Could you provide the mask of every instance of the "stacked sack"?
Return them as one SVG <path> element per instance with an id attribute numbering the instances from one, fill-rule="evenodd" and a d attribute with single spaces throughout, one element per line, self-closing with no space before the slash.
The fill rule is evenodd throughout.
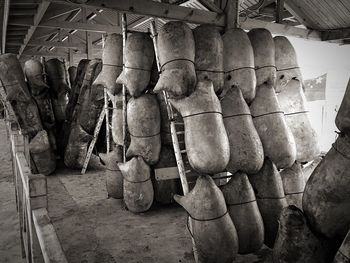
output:
<path id="1" fill-rule="evenodd" d="M 152 68 L 154 60 L 154 52 L 152 40 L 148 33 L 135 32 L 128 34 L 125 49 L 125 58 L 123 70 L 117 79 L 117 83 L 125 85 L 127 89 L 128 93 L 132 97 L 128 100 L 127 109 L 127 126 L 131 141 L 126 153 L 127 162 L 123 163 L 119 163 L 119 168 L 123 176 L 123 189 L 124 201 L 128 209 L 132 212 L 138 213 L 147 211 L 152 205 L 154 198 L 154 191 L 151 179 L 151 166 L 158 162 L 161 148 L 160 129 L 160 112 L 158 103 L 155 95 L 149 92 Z M 120 102 L 120 96 L 114 104 L 121 113 Z M 113 118 L 116 122 L 118 117 L 113 114 Z M 118 138 L 118 133 L 113 136 Z"/>
<path id="2" fill-rule="evenodd" d="M 55 141 L 52 135 L 50 136 L 54 130 L 55 123 L 50 100 L 47 94 L 47 85 L 43 82 L 42 75 L 42 67 L 39 61 L 29 61 L 26 65 L 26 73 L 31 90 L 29 91 L 21 66 L 15 54 L 4 54 L 0 56 L 0 79 L 7 95 L 6 100 L 10 102 L 14 110 L 23 135 L 27 135 L 29 142 L 29 152 L 32 160 L 31 167 L 33 173 L 40 173 L 46 175 L 52 174 L 56 167 L 56 159 L 54 153 Z"/>

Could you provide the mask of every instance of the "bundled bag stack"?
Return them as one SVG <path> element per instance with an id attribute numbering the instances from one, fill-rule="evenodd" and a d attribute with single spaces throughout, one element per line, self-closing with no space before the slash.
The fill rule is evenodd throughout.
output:
<path id="1" fill-rule="evenodd" d="M 51 135 L 49 138 L 48 132 L 52 132 L 54 127 L 54 118 L 52 112 L 50 98 L 46 95 L 47 87 L 42 80 L 42 67 L 39 62 L 31 61 L 28 62 L 26 71 L 31 89 L 30 93 L 20 64 L 15 54 L 4 54 L 0 56 L 0 79 L 7 95 L 6 100 L 10 102 L 15 113 L 23 135 L 28 136 L 29 144 L 29 152 L 32 160 L 31 167 L 33 173 L 40 173 L 46 175 L 52 174 L 56 167 L 56 159 L 54 153 L 55 142 Z M 30 72 L 28 68 L 29 65 L 33 65 Z M 44 128 L 48 129 L 45 132 Z"/>

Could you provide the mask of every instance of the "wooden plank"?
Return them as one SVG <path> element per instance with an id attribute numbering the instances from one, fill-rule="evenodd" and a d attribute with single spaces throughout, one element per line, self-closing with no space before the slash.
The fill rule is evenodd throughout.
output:
<path id="1" fill-rule="evenodd" d="M 84 46 L 81 44 L 73 43 L 69 43 L 53 41 L 46 41 L 36 40 L 32 40 L 26 45 L 31 46 L 40 46 L 53 47 L 57 47 L 68 48 L 84 50 Z"/>
<path id="2" fill-rule="evenodd" d="M 343 40 L 350 39 L 350 28 L 346 28 L 346 29 L 333 30 L 323 31 L 322 34 L 322 40 L 324 41 L 328 41 Z"/>
<path id="3" fill-rule="evenodd" d="M 45 13 L 50 4 L 50 2 L 47 2 L 43 1 L 39 6 L 36 14 L 34 17 L 34 25 L 30 27 L 26 36 L 24 40 L 24 43 L 19 50 L 18 55 L 20 57 L 28 43 L 31 39 L 37 27 Z"/>
<path id="4" fill-rule="evenodd" d="M 6 43 L 6 38 L 8 22 L 9 12 L 10 4 L 10 0 L 5 0 L 3 9 L 4 8 L 3 12 L 4 12 L 2 24 L 2 52 L 4 55 L 5 51 Z"/>
<path id="5" fill-rule="evenodd" d="M 180 178 L 178 168 L 176 167 L 168 167 L 166 168 L 158 168 L 154 170 L 155 174 L 155 177 L 157 181 L 165 180 L 176 179 Z"/>
<path id="6" fill-rule="evenodd" d="M 115 10 L 126 13 L 132 13 L 140 15 L 170 19 L 175 20 L 180 20 L 185 21 L 190 23 L 201 24 L 212 24 L 220 26 L 225 26 L 225 16 L 221 14 L 214 12 L 197 9 L 190 8 L 174 5 L 147 0 L 120 0 L 116 1 L 112 0 L 91 0 L 84 4 L 77 4 L 67 0 L 47 0 L 54 3 L 66 4 L 76 6 L 87 6 L 101 8 L 105 8 Z"/>
<path id="7" fill-rule="evenodd" d="M 282 23 L 282 22 L 284 18 L 283 14 L 284 8 L 284 0 L 277 0 L 276 9 L 276 23 Z"/>
<path id="8" fill-rule="evenodd" d="M 43 257 L 44 257 L 45 263 L 51 262 L 60 263 L 68 263 L 54 228 L 49 217 L 47 209 L 43 208 L 41 209 L 36 209 L 32 211 L 33 217 L 33 221 L 41 249 Z"/>

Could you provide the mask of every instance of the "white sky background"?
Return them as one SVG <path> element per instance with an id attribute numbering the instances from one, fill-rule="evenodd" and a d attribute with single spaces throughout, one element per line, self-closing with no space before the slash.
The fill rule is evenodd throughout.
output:
<path id="1" fill-rule="evenodd" d="M 341 46 L 337 44 L 333 44 L 319 41 L 313 41 L 296 38 L 288 37 L 295 49 L 298 57 L 298 61 L 303 75 L 303 80 L 315 78 L 327 72 L 326 97 L 326 101 L 319 101 L 309 102 L 308 105 L 310 112 L 310 117 L 313 127 L 318 133 L 321 149 L 323 151 L 328 151 L 336 137 L 335 132 L 337 129 L 334 123 L 337 109 L 339 108 L 350 76 L 350 45 L 345 45 Z M 322 118 L 322 111 L 324 111 L 324 118 Z"/>

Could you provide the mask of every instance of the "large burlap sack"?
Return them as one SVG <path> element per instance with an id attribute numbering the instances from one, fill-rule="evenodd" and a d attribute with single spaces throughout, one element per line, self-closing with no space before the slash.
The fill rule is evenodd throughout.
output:
<path id="1" fill-rule="evenodd" d="M 15 54 L 4 54 L 0 56 L 0 77 L 1 83 L 5 90 L 6 94 L 6 98 L 11 104 L 13 108 L 15 113 L 23 135 L 28 135 L 30 141 L 37 133 L 43 129 L 38 108 L 30 93 L 27 85 L 25 81 L 23 72 L 20 63 L 17 58 Z"/>
<path id="2" fill-rule="evenodd" d="M 69 97 L 69 101 L 66 108 L 66 118 L 69 122 L 73 120 L 74 118 L 74 112 L 77 106 L 78 99 L 80 92 L 81 87 L 84 80 L 85 73 L 90 61 L 90 60 L 86 59 L 82 59 L 79 63 L 77 69 L 76 76 L 73 82 L 71 82 L 71 91 Z"/>
<path id="3" fill-rule="evenodd" d="M 332 146 L 332 147 L 316 168 L 307 182 L 306 185 L 303 198 L 303 209 L 312 229 L 313 230 L 329 238 L 333 238 L 342 241 L 346 235 L 350 225 L 350 164 L 350 138 L 345 135 L 340 135 Z"/>
<path id="4" fill-rule="evenodd" d="M 223 171 L 226 167 L 229 161 L 230 153 L 230 149 L 228 137 L 225 128 L 222 116 L 220 102 L 215 94 L 212 82 L 208 81 L 202 81 L 197 83 L 196 90 L 188 97 L 181 99 L 171 99 L 170 102 L 180 113 L 184 121 L 185 139 L 185 143 L 189 162 L 193 169 L 200 173 L 209 174 L 215 174 Z"/>
<path id="5" fill-rule="evenodd" d="M 241 171 L 249 174 L 258 172 L 262 167 L 264 160 L 264 154 L 263 147 L 258 134 L 255 128 L 249 108 L 242 95 L 241 90 L 237 87 L 232 87 L 225 95 L 225 97 L 221 100 L 221 104 L 224 122 L 230 145 L 230 160 L 227 166 L 227 171 L 234 173 L 238 171 Z"/>
<path id="6" fill-rule="evenodd" d="M 288 205 L 293 205 L 299 208 L 300 209 L 302 209 L 302 199 L 305 187 L 305 181 L 303 173 L 301 166 L 301 164 L 297 162 L 296 162 L 290 167 L 286 168 L 281 171 L 281 176 L 283 184 L 285 194 Z"/>
<path id="7" fill-rule="evenodd" d="M 66 120 L 66 115 L 65 113 L 68 102 L 68 97 L 70 90 L 68 85 L 67 78 L 64 65 L 59 59 L 55 58 L 48 60 L 45 64 L 45 69 L 47 76 L 47 82 L 50 88 L 51 96 L 55 118 L 57 122 L 61 123 Z"/>
<path id="8" fill-rule="evenodd" d="M 138 156 L 139 157 L 134 157 L 129 161 L 125 163 L 119 163 L 119 167 L 124 179 L 123 184 L 123 194 L 125 203 L 127 207 L 131 212 L 138 213 L 147 211 L 151 206 L 153 202 L 154 196 L 154 191 L 152 185 L 150 174 L 151 171 L 149 165 L 144 161 L 142 157 Z"/>
<path id="9" fill-rule="evenodd" d="M 277 36 L 273 38 L 274 42 L 275 50 L 275 60 L 277 72 L 276 85 L 275 89 L 278 93 L 291 79 L 297 79 L 302 83 L 302 75 L 298 63 L 295 49 L 290 42 L 285 36 Z"/>
<path id="10" fill-rule="evenodd" d="M 273 251 L 273 262 L 280 263 L 288 263 L 293 262 L 298 263 L 302 263 L 306 262 L 311 263 L 315 263 L 330 262 L 326 260 L 326 253 L 327 249 L 324 242 L 321 241 L 318 237 L 313 234 L 308 225 L 308 223 L 302 211 L 293 205 L 290 205 L 282 210 L 279 220 L 279 227 L 278 234 Z"/>
<path id="11" fill-rule="evenodd" d="M 294 138 L 285 120 L 284 113 L 280 108 L 273 86 L 268 84 L 263 84 L 257 88 L 256 98 L 250 106 L 251 113 L 253 117 L 254 124 L 262 142 L 265 156 L 269 157 L 272 161 L 279 169 L 289 167 L 293 164 L 296 158 L 296 147 Z"/>
<path id="12" fill-rule="evenodd" d="M 223 41 L 220 34 L 219 28 L 215 26 L 211 25 L 200 25 L 193 30 L 193 34 L 195 42 L 195 67 L 198 81 L 205 80 L 212 80 L 215 92 L 219 95 L 222 91 L 224 84 L 224 70 L 223 57 L 224 53 L 223 48 Z"/>
<path id="13" fill-rule="evenodd" d="M 117 84 L 124 84 L 127 88 L 130 95 L 134 97 L 139 97 L 146 90 L 148 85 L 150 81 L 151 72 L 154 58 L 154 50 L 152 41 L 150 37 L 147 33 L 137 32 L 132 33 L 128 34 L 125 50 L 125 56 L 124 67 L 123 72 L 119 76 L 117 80 Z"/>
<path id="14" fill-rule="evenodd" d="M 43 127 L 47 132 L 52 149 L 56 151 L 56 142 L 55 133 L 56 131 L 55 118 L 49 92 L 49 87 L 45 83 L 43 77 L 43 69 L 42 65 L 39 61 L 32 59 L 25 61 L 24 72 L 30 88 L 30 91 L 37 105 Z"/>
<path id="15" fill-rule="evenodd" d="M 93 134 L 100 114 L 104 105 L 104 91 L 102 86 L 93 86 L 92 84 L 100 72 L 101 70 L 102 64 L 100 59 L 94 59 L 89 62 L 82 85 L 78 100 L 79 107 L 77 110 L 77 121 L 88 134 Z"/>
<path id="16" fill-rule="evenodd" d="M 196 74 L 194 65 L 195 53 L 195 44 L 193 34 L 191 30 L 186 23 L 179 21 L 172 21 L 165 24 L 158 33 L 158 52 L 161 68 L 161 72 L 159 80 L 153 91 L 158 92 L 164 90 L 169 92 L 169 96 L 178 98 L 191 95 L 190 94 L 194 91 L 196 83 Z"/>
<path id="17" fill-rule="evenodd" d="M 281 176 L 273 162 L 269 159 L 265 158 L 264 164 L 260 171 L 255 174 L 249 175 L 249 179 L 253 187 L 256 196 L 259 209 L 263 219 L 264 223 L 265 235 L 264 242 L 268 247 L 272 248 L 274 244 L 277 235 L 278 229 L 278 222 L 280 214 L 283 208 L 287 206 Z"/>
<path id="18" fill-rule="evenodd" d="M 89 144 L 91 141 L 93 137 L 84 130 L 81 126 L 80 124 L 74 123 L 73 125 L 72 123 L 71 131 L 69 137 L 68 143 L 65 149 L 64 156 L 64 163 L 67 167 L 72 168 L 81 169 L 83 166 L 86 156 Z"/>
<path id="19" fill-rule="evenodd" d="M 275 49 L 274 42 L 271 33 L 267 29 L 261 28 L 256 28 L 249 31 L 248 35 L 252 45 L 254 53 L 254 58 L 256 78 L 256 86 L 258 87 L 263 84 L 275 85 L 276 79 Z"/>
<path id="20" fill-rule="evenodd" d="M 238 241 L 236 229 L 231 219 L 226 206 L 224 196 L 211 177 L 207 175 L 203 176 L 199 176 L 193 189 L 185 196 L 174 195 L 174 200 L 182 206 L 183 206 L 189 215 L 190 218 L 188 219 L 192 221 L 192 233 L 198 254 L 199 262 L 224 263 L 232 263 L 238 251 Z"/>
<path id="21" fill-rule="evenodd" d="M 335 121 L 335 123 L 339 130 L 347 134 L 348 135 L 350 135 L 350 81 L 349 79 L 348 85 L 345 92 L 343 99 L 338 111 Z"/>
<path id="22" fill-rule="evenodd" d="M 42 130 L 43 131 L 38 132 L 36 136 L 30 141 L 29 146 L 29 150 L 31 158 L 39 174 L 48 175 L 54 172 L 56 168 L 56 158 L 54 154 L 50 144 L 48 135 L 46 131 Z"/>
<path id="23" fill-rule="evenodd" d="M 262 217 L 259 210 L 254 192 L 246 174 L 237 171 L 232 177 L 228 183 L 221 188 L 232 220 L 237 230 L 239 247 L 238 253 L 243 254 L 255 252 L 262 247 L 264 240 L 264 225 Z"/>
<path id="24" fill-rule="evenodd" d="M 123 67 L 123 40 L 122 35 L 113 33 L 111 34 L 107 34 L 104 40 L 104 44 L 102 56 L 102 64 L 103 62 L 102 70 L 94 82 L 92 86 L 101 86 L 109 91 L 113 95 L 114 95 L 120 92 L 122 88 L 122 85 L 116 83 L 116 80 L 122 71 Z"/>
<path id="25" fill-rule="evenodd" d="M 118 163 L 121 163 L 123 160 L 123 152 L 122 147 L 117 147 L 110 152 L 106 154 L 99 153 L 99 157 L 103 160 L 102 161 L 105 165 L 106 186 L 107 192 L 109 197 L 112 197 L 116 199 L 120 199 L 123 198 L 123 176 L 119 168 Z"/>
<path id="26" fill-rule="evenodd" d="M 122 145 L 124 144 L 123 139 L 123 98 L 122 94 L 119 93 L 111 97 L 112 105 L 113 103 L 112 123 L 112 138 L 116 145 Z"/>
<path id="27" fill-rule="evenodd" d="M 256 80 L 253 48 L 247 34 L 244 30 L 240 29 L 230 29 L 223 35 L 224 53 L 225 88 L 225 90 L 229 90 L 233 86 L 239 87 L 242 93 L 245 100 L 250 104 L 255 97 L 256 89 Z"/>
<path id="28" fill-rule="evenodd" d="M 154 164 L 158 161 L 161 148 L 160 129 L 160 113 L 158 104 L 155 95 L 145 94 L 137 98 L 131 98 L 127 105 L 127 124 L 131 139 L 131 142 L 126 154 L 128 159 L 134 156 L 142 156 L 145 161 L 149 164 Z"/>
<path id="29" fill-rule="evenodd" d="M 317 135 L 311 124 L 306 106 L 306 99 L 304 93 L 302 89 L 302 83 L 298 80 L 294 79 L 289 81 L 287 85 L 284 88 L 280 89 L 280 92 L 277 97 L 281 109 L 284 113 L 286 122 L 293 135 L 296 145 L 296 160 L 300 162 L 306 162 L 310 161 L 314 159 L 320 154 L 320 150 L 318 144 L 318 140 Z"/>

